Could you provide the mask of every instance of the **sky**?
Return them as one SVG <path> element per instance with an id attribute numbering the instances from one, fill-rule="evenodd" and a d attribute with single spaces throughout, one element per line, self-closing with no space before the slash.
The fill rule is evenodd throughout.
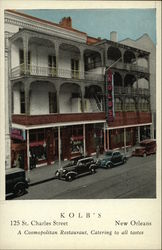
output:
<path id="1" fill-rule="evenodd" d="M 110 39 L 110 32 L 115 30 L 118 34 L 118 41 L 125 40 L 123 39 L 130 38 L 136 40 L 144 34 L 148 34 L 154 43 L 156 43 L 156 10 L 154 9 L 100 9 L 78 10 L 80 9 L 74 10 L 55 10 L 57 9 L 49 10 L 42 10 L 36 9 L 38 10 L 18 10 L 21 12 L 43 19 L 57 23 L 64 17 L 70 16 L 72 19 L 72 27 L 88 34 L 89 36 Z"/>

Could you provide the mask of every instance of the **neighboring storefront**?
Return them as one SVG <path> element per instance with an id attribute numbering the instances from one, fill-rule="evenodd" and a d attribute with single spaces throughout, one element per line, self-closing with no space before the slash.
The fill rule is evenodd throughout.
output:
<path id="1" fill-rule="evenodd" d="M 26 149 L 27 151 L 26 144 L 26 135 L 25 130 L 18 129 L 16 128 L 12 128 L 11 133 L 11 167 L 19 167 L 23 169 L 27 169 L 27 158 Z"/>

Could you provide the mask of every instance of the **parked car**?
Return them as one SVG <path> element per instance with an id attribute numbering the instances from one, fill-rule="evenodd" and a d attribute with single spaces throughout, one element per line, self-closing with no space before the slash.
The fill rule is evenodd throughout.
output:
<path id="1" fill-rule="evenodd" d="M 83 157 L 80 159 L 75 159 L 73 160 L 69 163 L 56 171 L 55 175 L 58 179 L 62 179 L 67 181 L 71 181 L 74 179 L 87 173 L 92 173 L 93 175 L 96 171 L 97 166 L 96 163 L 92 157 Z"/>
<path id="2" fill-rule="evenodd" d="M 132 152 L 132 156 L 145 156 L 156 153 L 156 140 L 151 139 L 148 139 L 144 140 L 140 142 L 140 146 L 136 147 L 134 151 Z"/>
<path id="3" fill-rule="evenodd" d="M 124 164 L 127 160 L 126 156 L 125 156 L 118 151 L 107 151 L 106 153 L 105 151 L 104 157 L 103 159 L 99 159 L 97 163 L 99 167 L 108 169 L 109 168 L 119 165 Z"/>
<path id="4" fill-rule="evenodd" d="M 25 170 L 18 168 L 9 168 L 11 169 L 6 169 L 5 175 L 6 177 L 6 195 L 11 194 L 11 193 L 18 197 L 19 196 L 23 195 L 28 187 L 28 182 L 26 181 Z"/>

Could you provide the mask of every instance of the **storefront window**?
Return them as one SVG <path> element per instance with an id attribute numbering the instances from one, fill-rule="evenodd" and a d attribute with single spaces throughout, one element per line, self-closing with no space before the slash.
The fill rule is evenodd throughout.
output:
<path id="1" fill-rule="evenodd" d="M 78 153 L 83 154 L 83 139 L 78 140 L 80 139 L 76 140 L 78 139 L 71 139 L 70 146 L 71 144 L 71 153 Z"/>
<path id="2" fill-rule="evenodd" d="M 29 137 L 30 142 L 32 142 L 36 141 L 36 134 L 30 134 Z"/>
<path id="3" fill-rule="evenodd" d="M 38 141 L 43 141 L 44 139 L 44 133 L 38 133 Z"/>

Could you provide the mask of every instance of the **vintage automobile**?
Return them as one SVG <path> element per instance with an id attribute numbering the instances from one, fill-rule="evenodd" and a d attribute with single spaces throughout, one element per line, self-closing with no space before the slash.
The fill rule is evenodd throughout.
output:
<path id="1" fill-rule="evenodd" d="M 28 182 L 26 181 L 25 170 L 18 168 L 9 168 L 11 169 L 6 169 L 5 173 L 6 181 L 6 196 L 10 194 L 13 194 L 18 197 L 24 194 L 25 193 L 27 188 L 28 188 Z"/>
<path id="2" fill-rule="evenodd" d="M 96 163 L 92 157 L 80 157 L 82 158 L 75 159 L 73 160 L 69 163 L 56 171 L 55 175 L 58 179 L 62 179 L 67 181 L 71 181 L 76 178 L 80 176 L 84 175 L 88 173 L 90 173 L 94 174 L 96 171 L 97 166 Z"/>
<path id="3" fill-rule="evenodd" d="M 132 152 L 132 156 L 143 156 L 141 157 L 156 153 L 156 140 L 151 139 L 147 139 L 145 140 L 144 140 L 140 142 L 140 146 L 136 147 L 134 151 Z"/>
<path id="4" fill-rule="evenodd" d="M 108 169 L 109 168 L 119 165 L 124 164 L 127 160 L 126 156 L 122 155 L 119 151 L 109 151 L 105 152 L 103 159 L 99 159 L 97 163 L 99 167 Z"/>

